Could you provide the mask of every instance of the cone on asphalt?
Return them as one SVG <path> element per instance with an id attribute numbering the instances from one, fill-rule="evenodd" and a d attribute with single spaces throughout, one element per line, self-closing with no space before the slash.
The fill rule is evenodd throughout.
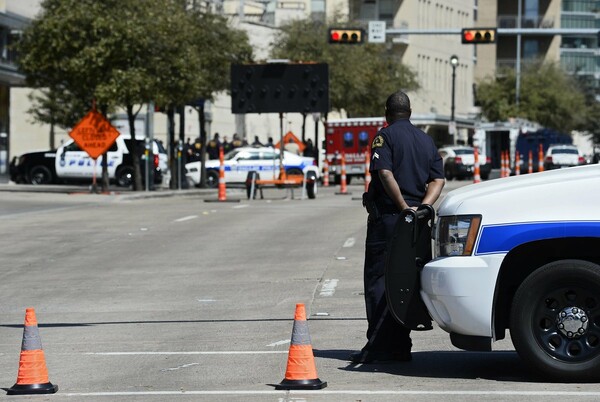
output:
<path id="1" fill-rule="evenodd" d="M 334 194 L 341 195 L 347 195 L 352 194 L 347 191 L 347 184 L 346 167 L 346 163 L 345 154 L 346 153 L 342 152 L 341 157 L 341 165 L 340 186 L 340 191 L 339 191 Z"/>
<path id="2" fill-rule="evenodd" d="M 329 185 L 329 176 L 328 161 L 326 156 L 323 163 L 323 185 L 324 187 L 328 187 Z"/>
<path id="3" fill-rule="evenodd" d="M 27 308 L 26 311 L 22 343 L 17 381 L 14 386 L 6 391 L 8 395 L 48 394 L 57 392 L 58 386 L 51 384 L 49 380 L 44 354 L 41 343 L 36 316 L 33 308 Z"/>
<path id="4" fill-rule="evenodd" d="M 328 384 L 318 379 L 314 358 L 306 317 L 305 308 L 304 304 L 297 304 L 295 314 L 291 342 L 288 355 L 287 367 L 284 380 L 274 388 L 278 390 L 316 390 L 325 388 Z"/>
<path id="5" fill-rule="evenodd" d="M 473 183 L 479 183 L 481 182 L 480 169 L 479 157 L 478 148 L 474 146 L 474 168 Z"/>

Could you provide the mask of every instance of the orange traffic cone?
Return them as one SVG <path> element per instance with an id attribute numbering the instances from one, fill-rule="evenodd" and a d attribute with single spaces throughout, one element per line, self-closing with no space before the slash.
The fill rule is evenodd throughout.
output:
<path id="1" fill-rule="evenodd" d="M 515 157 L 515 175 L 519 176 L 520 174 L 520 156 L 519 152 L 516 152 Z"/>
<path id="2" fill-rule="evenodd" d="M 368 192 L 369 185 L 371 181 L 370 166 L 370 150 L 366 148 L 365 155 L 365 179 L 364 177 L 365 183 L 365 192 Z"/>
<path id="3" fill-rule="evenodd" d="M 282 390 L 315 390 L 325 388 L 328 384 L 320 380 L 317 375 L 306 316 L 304 304 L 296 304 L 296 308 L 292 333 L 291 343 L 288 356 L 287 367 L 284 380 L 279 384 L 275 386 L 275 389 Z"/>
<path id="4" fill-rule="evenodd" d="M 323 185 L 324 187 L 328 187 L 329 185 L 329 180 L 328 161 L 326 156 L 323 163 Z"/>
<path id="5" fill-rule="evenodd" d="M 478 149 L 476 146 L 474 149 L 474 166 L 473 183 L 480 183 L 481 181 L 480 171 L 479 156 Z"/>
<path id="6" fill-rule="evenodd" d="M 345 156 L 345 154 L 346 153 L 342 152 L 341 157 L 341 166 L 340 187 L 340 191 L 335 194 L 342 195 L 346 195 L 350 194 L 347 190 L 347 182 Z"/>
<path id="7" fill-rule="evenodd" d="M 538 164 L 538 172 L 543 172 L 544 170 L 544 157 L 543 144 L 539 144 Z"/>
<path id="8" fill-rule="evenodd" d="M 529 150 L 528 158 L 529 156 L 528 165 L 528 172 L 529 174 L 533 173 L 533 155 L 532 150 Z"/>
<path id="9" fill-rule="evenodd" d="M 45 394 L 56 393 L 59 387 L 49 382 L 48 373 L 46 365 L 44 353 L 42 349 L 35 312 L 33 308 L 27 308 L 26 312 L 20 359 L 16 385 L 6 391 L 8 395 Z"/>
<path id="10" fill-rule="evenodd" d="M 224 155 L 224 150 L 222 146 L 219 149 L 219 155 L 220 165 L 219 170 L 218 193 L 218 201 L 226 201 L 226 187 L 225 178 Z"/>

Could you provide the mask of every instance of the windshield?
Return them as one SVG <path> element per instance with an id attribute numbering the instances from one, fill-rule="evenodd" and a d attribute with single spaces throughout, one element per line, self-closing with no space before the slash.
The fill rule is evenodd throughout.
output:
<path id="1" fill-rule="evenodd" d="M 552 150 L 552 154 L 578 154 L 578 153 L 577 149 L 567 148 L 558 148 Z"/>

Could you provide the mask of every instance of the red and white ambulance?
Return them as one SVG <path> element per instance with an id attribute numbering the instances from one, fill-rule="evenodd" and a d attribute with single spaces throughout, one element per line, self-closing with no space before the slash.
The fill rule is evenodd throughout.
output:
<path id="1" fill-rule="evenodd" d="M 342 153 L 345 157 L 346 180 L 349 185 L 353 177 L 357 177 L 364 178 L 366 162 L 366 150 L 370 148 L 373 139 L 379 130 L 385 126 L 385 118 L 381 117 L 373 117 L 371 118 L 353 118 L 334 120 L 328 120 L 326 124 L 326 131 L 325 146 L 327 162 L 330 175 L 334 175 L 335 184 L 340 184 L 341 174 L 341 167 Z"/>

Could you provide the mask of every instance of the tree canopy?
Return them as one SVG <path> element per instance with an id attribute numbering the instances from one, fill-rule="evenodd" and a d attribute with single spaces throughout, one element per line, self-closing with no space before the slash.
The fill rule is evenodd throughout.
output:
<path id="1" fill-rule="evenodd" d="M 330 77 L 330 102 L 333 109 L 344 109 L 350 117 L 381 116 L 385 100 L 394 89 L 408 91 L 417 89 L 418 85 L 415 73 L 409 68 L 401 64 L 400 59 L 382 45 L 368 43 L 357 45 L 329 44 L 327 38 L 327 26 L 320 22 L 307 19 L 292 21 L 281 28 L 281 33 L 272 45 L 272 57 L 288 59 L 294 62 L 316 62 L 328 64 Z"/>
<path id="2" fill-rule="evenodd" d="M 181 106 L 199 98 L 212 99 L 213 93 L 229 89 L 229 67 L 231 62 L 247 61 L 253 57 L 246 33 L 231 28 L 224 18 L 189 8 L 187 0 L 44 0 L 41 4 L 41 14 L 25 29 L 22 39 L 17 45 L 19 67 L 26 76 L 27 84 L 43 91 L 33 97 L 35 110 L 32 116 L 39 121 L 58 125 L 67 129 L 72 127 L 74 116 L 82 117 L 90 108 L 93 99 L 105 110 L 126 109 L 130 122 L 130 133 L 134 134 L 133 122 L 138 111 L 133 107 L 153 100 L 160 105 Z M 130 148 L 135 164 L 139 164 L 136 150 Z M 140 187 L 139 168 L 136 168 L 136 188 Z M 136 147 L 134 140 L 129 146 Z"/>
<path id="3" fill-rule="evenodd" d="M 483 116 L 491 121 L 503 121 L 515 116 L 537 122 L 543 126 L 568 133 L 575 129 L 581 129 L 584 125 L 585 118 L 588 108 L 584 94 L 576 79 L 554 64 L 538 62 L 527 66 L 522 70 L 519 105 L 516 104 L 516 75 L 515 70 L 509 69 L 502 71 L 494 78 L 487 78 L 477 85 L 477 104 L 481 107 Z"/>

